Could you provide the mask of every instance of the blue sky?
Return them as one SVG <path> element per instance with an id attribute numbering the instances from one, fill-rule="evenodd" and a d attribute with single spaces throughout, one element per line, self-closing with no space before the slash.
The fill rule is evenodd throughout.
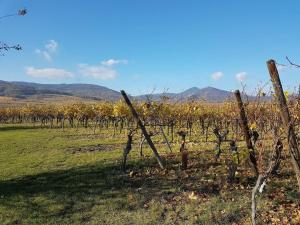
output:
<path id="1" fill-rule="evenodd" d="M 0 57 L 0 80 L 26 81 L 46 83 L 90 83 L 102 85 L 117 90 L 124 89 L 133 94 L 167 90 L 171 92 L 178 92 L 194 86 L 200 87 L 211 86 L 228 90 L 240 88 L 240 80 L 245 83 L 248 91 L 253 91 L 258 84 L 268 82 L 269 78 L 265 62 L 271 58 L 286 64 L 285 56 L 289 56 L 294 61 L 300 64 L 300 1 L 295 0 L 279 1 L 266 0 L 262 1 L 256 0 L 249 1 L 235 0 L 222 1 L 218 0 L 201 1 L 191 0 L 101 0 L 97 1 L 61 0 L 0 0 L 0 16 L 16 12 L 19 8 L 26 7 L 29 15 L 12 17 L 0 20 L 1 36 L 0 40 L 11 44 L 20 43 L 24 50 L 20 52 L 11 51 Z M 298 85 L 300 80 L 300 70 L 288 67 L 280 69 L 285 89 L 292 89 Z"/>

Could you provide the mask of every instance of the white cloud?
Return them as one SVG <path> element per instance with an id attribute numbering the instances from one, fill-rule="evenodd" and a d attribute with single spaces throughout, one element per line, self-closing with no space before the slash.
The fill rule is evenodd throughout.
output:
<path id="1" fill-rule="evenodd" d="M 58 47 L 58 43 L 54 40 L 49 40 L 45 46 L 45 50 L 46 49 L 50 52 L 55 53 L 57 51 Z"/>
<path id="2" fill-rule="evenodd" d="M 128 64 L 128 61 L 126 60 L 122 60 L 108 59 L 110 60 L 103 61 L 100 63 L 104 66 L 113 66 L 119 64 L 124 64 L 124 65 Z"/>
<path id="3" fill-rule="evenodd" d="M 50 62 L 52 61 L 52 57 L 47 51 L 43 51 L 42 54 L 45 59 Z"/>
<path id="4" fill-rule="evenodd" d="M 35 53 L 41 56 L 46 60 L 49 62 L 51 62 L 53 59 L 53 53 L 54 55 L 57 51 L 58 47 L 58 43 L 54 40 L 50 40 L 45 44 L 44 49 L 40 50 L 42 49 L 37 49 L 36 48 Z"/>
<path id="5" fill-rule="evenodd" d="M 245 81 L 247 77 L 247 73 L 245 72 L 239 72 L 241 73 L 237 73 L 236 76 L 237 81 L 242 82 L 244 82 Z"/>
<path id="6" fill-rule="evenodd" d="M 63 69 L 53 68 L 40 68 L 40 69 L 32 67 L 27 67 L 26 69 L 25 67 L 26 73 L 26 74 L 32 77 L 36 78 L 40 78 L 57 79 L 70 78 L 74 76 L 73 73 L 70 72 Z"/>
<path id="7" fill-rule="evenodd" d="M 118 74 L 117 70 L 113 68 L 115 65 L 121 64 L 125 65 L 129 62 L 127 60 L 123 60 L 109 59 L 110 60 L 102 61 L 100 65 L 94 65 L 82 64 L 78 64 L 79 70 L 79 71 L 82 75 L 91 77 L 102 80 L 110 80 L 115 79 L 118 75 Z"/>
<path id="8" fill-rule="evenodd" d="M 46 60 L 49 62 L 53 61 L 52 60 L 52 56 L 46 51 L 43 51 L 39 49 L 36 49 L 35 52 L 36 54 L 40 55 Z"/>
<path id="9" fill-rule="evenodd" d="M 36 49 L 35 52 L 37 54 L 44 58 L 46 61 L 51 62 L 52 61 L 52 57 L 47 51 L 39 50 L 41 49 Z"/>
<path id="10" fill-rule="evenodd" d="M 49 52 L 38 49 L 37 50 L 36 48 L 35 53 L 43 57 L 46 61 L 51 62 L 52 61 L 52 57 Z"/>
<path id="11" fill-rule="evenodd" d="M 212 75 L 211 73 L 211 78 L 216 81 L 223 77 L 224 75 L 224 73 L 220 71 L 216 72 L 215 71 Z"/>
<path id="12" fill-rule="evenodd" d="M 102 80 L 108 80 L 115 79 L 118 74 L 117 71 L 110 67 L 99 65 L 101 66 L 91 66 L 87 64 L 79 64 L 78 67 L 79 67 L 79 71 L 82 75 L 91 77 Z"/>

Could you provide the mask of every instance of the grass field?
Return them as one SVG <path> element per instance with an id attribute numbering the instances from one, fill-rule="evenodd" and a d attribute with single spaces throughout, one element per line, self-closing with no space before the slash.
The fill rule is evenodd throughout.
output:
<path id="1" fill-rule="evenodd" d="M 145 148 L 145 157 L 141 158 L 138 152 L 138 142 L 136 142 L 132 151 L 129 156 L 128 172 L 124 173 L 120 169 L 120 161 L 122 154 L 122 149 L 126 142 L 125 138 L 113 137 L 109 134 L 98 134 L 94 135 L 92 130 L 83 128 L 78 131 L 74 129 L 46 129 L 18 126 L 7 126 L 0 127 L 0 224 L 151 224 L 250 224 L 250 202 L 251 190 L 255 181 L 250 175 L 249 167 L 245 165 L 239 169 L 238 180 L 234 185 L 226 185 L 226 168 L 224 163 L 215 163 L 213 156 L 214 143 L 201 143 L 188 146 L 190 153 L 189 169 L 185 171 L 180 170 L 180 158 L 178 154 L 179 144 L 173 144 L 174 153 L 170 154 L 162 143 L 156 142 L 158 149 L 167 161 L 167 170 L 160 170 L 149 149 Z M 259 220 L 261 224 L 300 224 L 300 197 L 296 190 L 296 182 L 287 159 L 283 163 L 280 177 L 275 177 L 268 183 L 266 191 L 259 199 Z"/>

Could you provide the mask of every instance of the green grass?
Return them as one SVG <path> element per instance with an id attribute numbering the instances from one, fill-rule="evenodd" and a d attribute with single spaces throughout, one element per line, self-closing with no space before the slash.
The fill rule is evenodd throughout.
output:
<path id="1" fill-rule="evenodd" d="M 131 224 L 245 224 L 249 223 L 250 187 L 253 183 L 253 179 L 248 179 L 248 169 L 241 171 L 240 183 L 228 187 L 225 183 L 226 172 L 224 164 L 214 164 L 212 154 L 213 144 L 200 143 L 189 147 L 190 152 L 190 168 L 185 172 L 180 170 L 180 158 L 178 154 L 166 155 L 167 150 L 165 146 L 156 142 L 160 152 L 166 158 L 168 170 L 161 171 L 158 166 L 149 149 L 145 148 L 146 157 L 142 158 L 138 154 L 137 142 L 129 156 L 128 169 L 127 173 L 123 173 L 120 169 L 120 160 L 126 139 L 118 137 L 113 137 L 108 133 L 94 135 L 92 129 L 64 129 L 52 129 L 30 128 L 21 126 L 5 126 L 0 129 L 0 224 Z M 295 199 L 299 198 L 295 193 L 293 182 L 281 184 L 279 180 L 275 180 L 269 193 L 281 186 L 288 187 L 286 199 L 292 199 L 292 204 L 299 203 Z M 88 149 L 88 146 L 105 146 L 99 151 L 74 151 L 74 149 Z M 265 211 L 271 206 L 266 199 L 261 199 Z M 197 199 L 189 199 L 190 193 L 196 193 Z M 175 150 L 179 149 L 179 145 L 172 145 Z"/>

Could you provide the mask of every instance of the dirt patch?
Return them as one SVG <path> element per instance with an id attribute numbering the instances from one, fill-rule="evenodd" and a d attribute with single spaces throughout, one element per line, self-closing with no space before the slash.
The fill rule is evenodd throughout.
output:
<path id="1" fill-rule="evenodd" d="M 89 134 L 91 135 L 87 134 L 89 135 L 85 134 L 77 134 L 75 135 L 66 135 L 66 138 L 72 140 L 90 140 L 101 139 L 105 137 L 102 135 L 95 135 Z"/>
<path id="2" fill-rule="evenodd" d="M 119 144 L 99 144 L 90 146 L 77 147 L 73 147 L 69 149 L 73 154 L 78 153 L 88 152 L 103 151 L 109 151 L 117 149 L 117 148 L 120 149 L 123 147 Z"/>

